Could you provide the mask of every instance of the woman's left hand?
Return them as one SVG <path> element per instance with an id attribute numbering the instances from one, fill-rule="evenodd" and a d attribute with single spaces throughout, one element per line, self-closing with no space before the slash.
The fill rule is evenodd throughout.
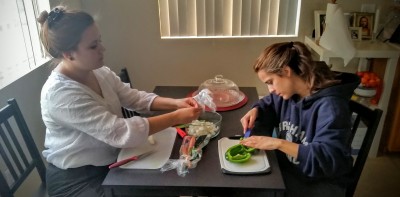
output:
<path id="1" fill-rule="evenodd" d="M 256 148 L 262 150 L 274 150 L 278 149 L 286 154 L 291 156 L 295 158 L 298 156 L 299 144 L 287 141 L 283 139 L 276 138 L 265 136 L 251 136 L 240 141 L 241 144 L 249 147 Z"/>
<path id="2" fill-rule="evenodd" d="M 251 136 L 240 141 L 240 144 L 250 147 L 263 150 L 274 150 L 278 148 L 278 144 L 280 139 L 270 137 L 266 136 Z"/>

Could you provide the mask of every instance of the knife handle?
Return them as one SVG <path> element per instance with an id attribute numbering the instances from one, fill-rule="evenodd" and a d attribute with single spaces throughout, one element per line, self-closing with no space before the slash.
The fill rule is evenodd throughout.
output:
<path id="1" fill-rule="evenodd" d="M 184 131 L 180 128 L 176 127 L 176 130 L 179 135 L 183 138 L 187 135 L 185 131 Z"/>
<path id="2" fill-rule="evenodd" d="M 251 133 L 251 129 L 249 128 L 248 128 L 245 133 L 244 136 L 244 138 L 246 138 L 250 137 Z"/>
<path id="3" fill-rule="evenodd" d="M 113 168 L 118 167 L 125 164 L 129 162 L 137 159 L 137 156 L 136 156 L 122 160 L 118 162 L 116 162 L 110 165 L 109 168 L 109 169 Z"/>

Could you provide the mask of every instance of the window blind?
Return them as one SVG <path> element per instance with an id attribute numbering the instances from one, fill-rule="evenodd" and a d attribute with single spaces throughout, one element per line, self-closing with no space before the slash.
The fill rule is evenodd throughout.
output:
<path id="1" fill-rule="evenodd" d="M 41 10 L 49 10 L 49 1 L 29 0 L 16 0 L 12 1 L 6 0 L 0 0 L 0 11 L 2 15 L 0 22 L 0 51 L 3 51 L 0 54 L 1 63 L 0 68 L 0 89 L 6 86 L 21 77 L 25 74 L 43 64 L 48 58 L 44 57 L 44 52 L 39 39 L 39 24 L 35 21 Z"/>
<path id="2" fill-rule="evenodd" d="M 198 38 L 221 37 L 282 37 L 297 36 L 298 29 L 301 0 L 158 0 L 159 6 L 159 14 L 161 38 Z"/>

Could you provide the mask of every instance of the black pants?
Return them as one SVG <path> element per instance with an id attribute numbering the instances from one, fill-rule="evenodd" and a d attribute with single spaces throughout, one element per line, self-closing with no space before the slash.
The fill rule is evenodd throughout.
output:
<path id="1" fill-rule="evenodd" d="M 67 170 L 60 169 L 50 163 L 47 168 L 46 175 L 46 185 L 48 192 L 49 196 L 56 197 L 100 197 L 104 196 L 104 191 L 101 185 L 103 181 L 109 170 L 107 166 L 82 166 L 84 167 L 65 169 Z"/>

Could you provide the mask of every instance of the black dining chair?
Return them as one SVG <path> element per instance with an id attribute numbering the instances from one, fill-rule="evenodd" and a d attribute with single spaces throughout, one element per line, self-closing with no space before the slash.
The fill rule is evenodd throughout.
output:
<path id="1" fill-rule="evenodd" d="M 351 181 L 346 190 L 346 196 L 351 197 L 353 196 L 367 159 L 369 154 L 370 149 L 378 127 L 382 114 L 382 110 L 378 108 L 372 109 L 369 107 L 352 100 L 350 102 L 350 110 L 353 114 L 354 118 L 351 133 L 352 131 L 352 137 L 350 141 L 351 143 L 358 129 L 361 125 L 361 121 L 366 128 L 366 132 L 361 144 L 361 146 L 355 159 L 353 167 L 350 173 L 350 179 Z"/>
<path id="2" fill-rule="evenodd" d="M 127 70 L 126 68 L 122 68 L 119 74 L 119 76 L 122 82 L 126 83 L 130 83 L 129 84 L 131 88 L 133 87 Z M 134 111 L 127 109 L 123 107 L 121 107 L 122 113 L 124 118 L 129 118 L 135 116 L 140 116 L 140 114 Z"/>
<path id="3" fill-rule="evenodd" d="M 47 196 L 45 185 L 45 175 L 46 167 L 37 148 L 18 105 L 15 98 L 8 100 L 8 105 L 0 109 L 0 152 L 1 158 L 0 162 L 2 165 L 0 176 L 0 196 L 5 197 L 12 197 L 17 190 L 33 171 L 36 169 L 40 177 L 42 183 L 41 184 L 34 196 Z"/>

